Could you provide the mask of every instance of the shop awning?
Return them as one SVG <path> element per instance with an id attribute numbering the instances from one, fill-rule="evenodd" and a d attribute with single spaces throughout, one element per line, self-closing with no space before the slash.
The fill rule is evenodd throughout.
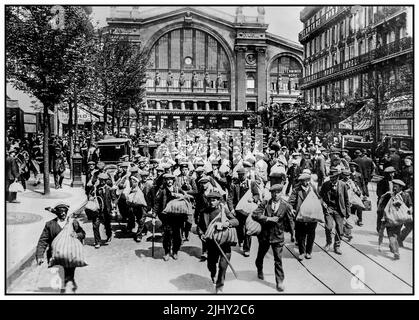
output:
<path id="1" fill-rule="evenodd" d="M 400 96 L 392 98 L 388 101 L 386 111 L 384 112 L 384 116 L 386 119 L 399 118 L 413 118 L 413 96 L 411 95 L 402 95 L 404 96 Z"/>
<path id="2" fill-rule="evenodd" d="M 361 109 L 356 112 L 351 116 L 344 120 L 339 123 L 339 129 L 359 131 L 363 131 L 368 129 L 372 127 L 374 122 L 373 106 L 373 100 L 368 100 L 365 104 Z"/>
<path id="3" fill-rule="evenodd" d="M 36 113 L 43 113 L 43 105 L 36 97 L 32 96 L 25 92 L 21 90 L 16 89 L 9 83 L 7 83 L 6 86 L 7 97 L 9 98 L 6 105 L 7 108 L 16 108 L 16 107 L 20 108 L 23 112 L 35 114 Z M 49 113 L 54 115 L 54 112 L 50 110 Z"/>

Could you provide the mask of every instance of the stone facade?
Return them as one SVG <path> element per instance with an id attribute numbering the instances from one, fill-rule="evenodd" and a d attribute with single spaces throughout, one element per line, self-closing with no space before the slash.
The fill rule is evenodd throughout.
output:
<path id="1" fill-rule="evenodd" d="M 152 63 L 148 69 L 147 90 L 147 106 L 144 114 L 149 125 L 159 127 L 171 127 L 180 121 L 186 121 L 186 127 L 230 126 L 236 120 L 246 119 L 249 112 L 254 112 L 261 105 L 271 101 L 292 104 L 299 95 L 299 88 L 271 91 L 269 71 L 273 61 L 282 57 L 289 57 L 300 67 L 302 76 L 302 48 L 299 44 L 267 32 L 268 25 L 265 20 L 263 7 L 254 8 L 254 15 L 243 15 L 243 7 L 237 7 L 236 16 L 206 7 L 169 7 L 140 11 L 135 7 L 112 7 L 110 16 L 107 20 L 110 28 L 129 35 L 133 41 L 139 41 L 150 52 Z"/>

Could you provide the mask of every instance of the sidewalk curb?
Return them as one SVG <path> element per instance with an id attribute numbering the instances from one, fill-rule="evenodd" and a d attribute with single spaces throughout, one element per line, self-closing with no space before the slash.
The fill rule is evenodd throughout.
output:
<path id="1" fill-rule="evenodd" d="M 26 269 L 31 267 L 33 264 L 31 263 L 35 260 L 35 256 L 36 244 L 31 251 L 13 267 L 7 272 L 6 273 L 6 286 L 9 287 L 17 278 L 21 276 Z M 87 203 L 87 200 L 84 200 L 76 209 L 69 213 L 79 214 L 84 208 Z"/>

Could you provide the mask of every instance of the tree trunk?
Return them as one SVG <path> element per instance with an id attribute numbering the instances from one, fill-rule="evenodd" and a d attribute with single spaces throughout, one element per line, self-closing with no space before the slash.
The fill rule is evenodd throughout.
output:
<path id="1" fill-rule="evenodd" d="M 104 124 L 103 131 L 104 135 L 107 135 L 107 119 L 108 113 L 107 106 L 107 102 L 106 100 L 104 107 Z"/>
<path id="2" fill-rule="evenodd" d="M 68 121 L 69 135 L 69 142 L 70 162 L 69 164 L 70 168 L 70 176 L 72 180 L 73 170 L 72 164 L 73 150 L 74 150 L 73 145 L 73 105 L 71 101 L 69 103 L 69 117 Z"/>
<path id="3" fill-rule="evenodd" d="M 77 100 L 77 90 L 75 86 L 74 95 L 74 112 L 75 134 L 75 140 L 78 141 L 78 117 Z"/>
<path id="4" fill-rule="evenodd" d="M 112 103 L 112 122 L 111 127 L 112 131 L 112 135 L 114 135 L 115 129 L 115 103 Z"/>
<path id="5" fill-rule="evenodd" d="M 94 139 L 93 140 L 94 132 L 94 122 L 92 114 L 90 114 L 91 122 L 91 129 L 90 140 L 89 147 L 91 147 L 93 143 Z M 93 107 L 92 105 L 92 109 L 93 111 Z"/>
<path id="6" fill-rule="evenodd" d="M 44 108 L 43 113 L 44 125 L 43 132 L 44 136 L 43 147 L 43 157 L 44 165 L 43 163 L 44 169 L 43 177 L 44 187 L 44 195 L 49 195 L 50 193 L 50 178 L 50 173 L 49 154 L 49 138 L 50 134 L 49 117 L 49 104 L 44 102 Z"/>

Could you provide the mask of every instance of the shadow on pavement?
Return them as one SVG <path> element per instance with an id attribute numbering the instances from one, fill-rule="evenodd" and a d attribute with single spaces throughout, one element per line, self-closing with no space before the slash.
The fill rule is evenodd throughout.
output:
<path id="1" fill-rule="evenodd" d="M 378 239 L 378 233 L 374 230 L 375 231 L 368 230 L 352 229 L 352 234 L 355 235 L 359 235 L 376 236 Z"/>
<path id="2" fill-rule="evenodd" d="M 204 277 L 200 275 L 188 273 L 178 277 L 174 279 L 170 280 L 170 283 L 176 286 L 179 291 L 191 291 L 204 290 L 210 293 L 214 293 L 214 285 L 209 277 Z"/>
<path id="3" fill-rule="evenodd" d="M 49 287 L 40 287 L 38 288 L 33 292 L 38 293 L 47 293 L 58 294 L 60 293 L 60 289 L 56 289 Z"/>
<path id="4" fill-rule="evenodd" d="M 250 270 L 238 271 L 236 271 L 237 276 L 237 280 L 245 281 L 250 282 L 258 282 L 276 290 L 276 284 L 263 280 L 258 279 L 257 274 L 256 267 L 254 271 Z M 225 281 L 236 280 L 236 278 L 233 273 L 228 273 L 227 272 Z M 265 277 L 270 274 L 268 274 L 264 273 Z"/>
<path id="5" fill-rule="evenodd" d="M 192 246 L 181 246 L 180 251 L 187 253 L 188 255 L 197 258 L 199 261 L 201 256 L 201 251 L 202 251 L 200 247 Z"/>
<path id="6" fill-rule="evenodd" d="M 152 257 L 152 248 L 150 247 L 147 249 L 141 249 L 135 250 L 135 254 L 141 259 L 145 257 L 147 258 L 151 258 L 161 260 L 163 257 L 164 253 L 164 249 L 161 247 L 155 247 L 154 250 L 154 257 Z"/>

